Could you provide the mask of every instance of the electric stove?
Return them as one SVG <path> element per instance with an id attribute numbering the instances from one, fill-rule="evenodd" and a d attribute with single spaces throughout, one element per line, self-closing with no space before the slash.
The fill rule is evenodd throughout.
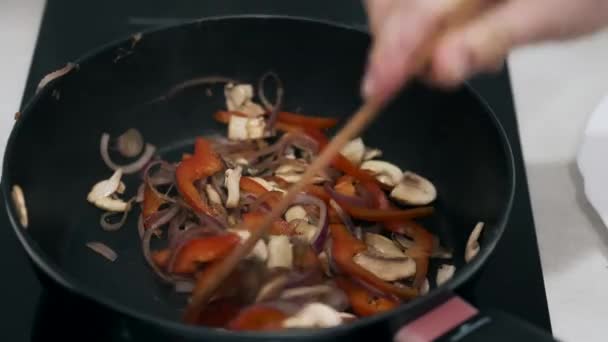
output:
<path id="1" fill-rule="evenodd" d="M 57 69 L 95 47 L 149 28 L 179 23 L 200 17 L 236 14 L 280 14 L 321 19 L 343 23 L 361 28 L 365 27 L 366 19 L 361 3 L 350 0 L 267 1 L 233 0 L 212 1 L 208 0 L 135 0 L 125 1 L 115 0 L 95 1 L 63 0 L 48 2 L 44 15 L 24 96 L 24 103 L 32 97 L 37 83 L 46 73 Z M 498 309 L 520 317 L 546 330 L 551 329 L 536 237 L 514 108 L 508 69 L 504 68 L 500 74 L 475 78 L 471 83 L 495 111 L 507 132 L 515 157 L 517 182 L 514 205 L 508 225 L 502 238 L 494 253 L 480 272 L 457 292 L 478 307 Z M 35 276 L 30 263 L 13 233 L 3 209 L 0 214 L 0 266 L 6 273 L 0 284 L 0 310 L 3 324 L 0 333 L 0 341 L 54 340 L 113 341 L 130 341 L 128 331 L 114 315 L 89 302 L 51 290 L 45 290 Z"/>

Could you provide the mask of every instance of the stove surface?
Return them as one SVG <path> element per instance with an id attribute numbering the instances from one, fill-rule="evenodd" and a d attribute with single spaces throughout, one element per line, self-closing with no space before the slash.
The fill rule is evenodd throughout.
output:
<path id="1" fill-rule="evenodd" d="M 233 14 L 282 14 L 323 19 L 361 27 L 365 27 L 365 16 L 360 3 L 349 0 L 336 0 L 329 2 L 321 0 L 298 2 L 294 1 L 230 0 L 216 1 L 182 0 L 170 2 L 161 0 L 133 1 L 108 0 L 95 2 L 72 0 L 48 1 L 23 101 L 30 99 L 39 80 L 45 75 L 97 46 L 152 27 L 173 24 L 200 17 Z M 506 231 L 495 252 L 475 278 L 457 292 L 480 308 L 494 308 L 516 315 L 546 330 L 551 329 L 539 256 L 514 108 L 508 72 L 507 68 L 497 75 L 481 77 L 470 82 L 493 108 L 506 130 L 515 153 L 517 183 L 514 206 Z M 0 330 L 0 341 L 48 340 L 53 337 L 63 340 L 129 340 L 128 336 L 121 335 L 120 322 L 114 322 L 109 314 L 88 303 L 72 298 L 61 297 L 52 292 L 44 291 L 35 276 L 30 263 L 12 231 L 3 209 L 0 214 L 0 248 L 3 252 L 0 264 L 8 276 L 0 285 L 0 295 L 3 304 L 2 319 L 4 328 Z"/>

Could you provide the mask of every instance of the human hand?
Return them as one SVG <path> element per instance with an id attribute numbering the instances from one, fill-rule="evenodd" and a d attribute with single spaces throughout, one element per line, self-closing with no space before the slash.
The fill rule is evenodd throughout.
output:
<path id="1" fill-rule="evenodd" d="M 415 64 L 415 55 L 424 43 L 436 34 L 455 0 L 365 0 L 373 42 L 367 69 L 362 86 L 362 92 L 364 97 L 384 102 L 394 95 L 408 79 L 414 76 L 420 76 L 438 86 L 451 87 L 460 83 L 475 73 L 500 69 L 508 52 L 515 47 L 544 40 L 566 39 L 592 32 L 608 24 L 608 0 L 480 0 L 483 6 L 473 19 L 441 36 L 431 52 L 429 64 L 422 74 Z"/>

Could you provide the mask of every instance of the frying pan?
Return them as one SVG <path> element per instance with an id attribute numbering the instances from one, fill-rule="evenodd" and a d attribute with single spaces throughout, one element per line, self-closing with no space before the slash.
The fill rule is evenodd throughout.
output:
<path id="1" fill-rule="evenodd" d="M 108 177 L 110 172 L 99 157 L 99 139 L 104 131 L 116 135 L 132 127 L 138 128 L 147 140 L 159 147 L 158 154 L 167 159 L 175 159 L 190 148 L 197 135 L 225 134 L 225 126 L 212 120 L 212 113 L 224 106 L 221 88 L 210 88 L 214 95 L 208 96 L 205 88 L 187 89 L 169 100 L 157 100 L 174 85 L 200 76 L 221 75 L 252 83 L 270 69 L 280 75 L 286 90 L 284 108 L 346 119 L 360 103 L 359 84 L 370 39 L 364 32 L 331 23 L 284 17 L 250 16 L 212 18 L 144 33 L 138 41 L 132 37 L 103 47 L 76 61 L 78 67 L 44 87 L 23 109 L 9 139 L 3 165 L 2 191 L 13 228 L 44 283 L 95 303 L 124 317 L 133 337 L 150 339 L 235 341 L 240 340 L 332 340 L 337 338 L 389 340 L 406 323 L 417 322 L 455 302 L 453 291 L 480 269 L 500 238 L 509 216 L 515 184 L 513 157 L 503 129 L 491 110 L 468 85 L 446 93 L 415 82 L 406 87 L 363 136 L 367 144 L 381 148 L 385 159 L 430 178 L 438 189 L 437 214 L 424 224 L 448 247 L 454 250 L 455 276 L 445 284 L 395 310 L 336 328 L 272 333 L 236 333 L 184 325 L 178 321 L 187 298 L 160 283 L 143 260 L 136 228 L 136 215 L 130 216 L 125 227 L 116 232 L 103 232 L 98 225 L 100 212 L 84 200 L 92 184 Z M 458 336 L 471 338 L 490 331 L 493 340 L 521 332 L 536 337 L 543 335 L 534 328 L 503 314 L 494 313 L 490 316 L 480 314 L 465 316 L 469 328 Z M 464 263 L 463 256 L 467 237 L 478 220 L 487 223 L 480 241 L 481 251 L 470 263 Z M 20 185 L 23 189 L 28 210 L 29 226 L 21 227 L 11 196 L 12 185 Z M 112 264 L 84 246 L 88 241 L 102 241 L 117 251 L 119 258 Z M 138 187 L 138 176 L 125 177 L 130 194 Z M 518 328 L 504 329 L 507 324 Z"/>

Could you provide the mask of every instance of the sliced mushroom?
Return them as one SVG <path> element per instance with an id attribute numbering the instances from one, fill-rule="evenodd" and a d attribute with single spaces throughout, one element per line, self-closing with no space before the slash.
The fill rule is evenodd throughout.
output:
<path id="1" fill-rule="evenodd" d="M 406 256 L 400 248 L 391 240 L 386 237 L 379 234 L 369 233 L 365 233 L 364 239 L 366 243 L 369 247 L 383 256 L 389 258 L 405 258 Z"/>
<path id="2" fill-rule="evenodd" d="M 353 321 L 357 319 L 357 318 L 358 317 L 353 314 L 346 312 L 340 312 L 339 315 L 343 321 L 345 323 Z"/>
<path id="3" fill-rule="evenodd" d="M 275 174 L 279 175 L 286 174 L 301 173 L 305 171 L 307 167 L 307 163 L 288 163 L 290 164 L 285 164 L 281 165 L 275 170 Z"/>
<path id="4" fill-rule="evenodd" d="M 229 169 L 225 171 L 225 184 L 224 184 L 228 191 L 228 194 L 225 205 L 228 208 L 237 208 L 240 197 L 240 180 L 242 172 L 242 168 L 239 166 L 234 169 Z"/>
<path id="5" fill-rule="evenodd" d="M 241 140 L 258 139 L 264 137 L 265 125 L 265 121 L 261 118 L 255 118 L 243 117 L 235 115 L 231 115 L 228 127 L 228 138 L 232 140 Z"/>
<path id="6" fill-rule="evenodd" d="M 222 205 L 221 197 L 220 196 L 214 188 L 210 184 L 206 184 L 205 187 L 205 191 L 208 198 L 211 203 L 215 204 Z"/>
<path id="7" fill-rule="evenodd" d="M 378 149 L 368 148 L 366 148 L 363 158 L 364 161 L 371 160 L 378 157 L 382 156 L 382 151 Z"/>
<path id="8" fill-rule="evenodd" d="M 95 184 L 87 196 L 87 200 L 92 203 L 102 198 L 107 197 L 115 193 L 119 189 L 122 175 L 122 169 L 117 169 L 109 179 L 103 180 Z"/>
<path id="9" fill-rule="evenodd" d="M 19 185 L 13 185 L 12 190 L 11 196 L 12 196 L 13 203 L 17 212 L 17 217 L 18 215 L 19 222 L 23 228 L 27 228 L 29 223 L 27 208 L 26 204 L 25 199 L 24 193 L 22 189 Z"/>
<path id="10" fill-rule="evenodd" d="M 259 240 L 254 247 L 250 253 L 246 258 L 249 259 L 255 258 L 263 262 L 268 259 L 268 249 L 266 244 L 263 240 Z M 244 242 L 252 235 L 248 230 L 238 229 L 228 229 L 228 231 L 238 235 L 242 241 L 240 242 Z"/>
<path id="11" fill-rule="evenodd" d="M 122 169 L 118 168 L 109 179 L 101 181 L 95 184 L 87 196 L 87 200 L 99 208 L 109 211 L 116 212 L 122 212 L 130 210 L 130 204 L 120 199 L 110 197 L 121 189 L 121 185 Z"/>
<path id="12" fill-rule="evenodd" d="M 311 224 L 304 220 L 300 220 L 300 222 L 296 225 L 294 230 L 297 235 L 295 237 L 303 241 L 310 243 L 312 243 L 316 235 L 318 228 L 317 226 Z"/>
<path id="13" fill-rule="evenodd" d="M 479 253 L 480 247 L 478 241 L 484 227 L 484 222 L 478 222 L 471 233 L 469 237 L 466 245 L 465 254 L 465 262 L 469 262 Z"/>
<path id="14" fill-rule="evenodd" d="M 393 164 L 385 161 L 373 160 L 369 160 L 361 163 L 361 169 L 371 171 L 378 181 L 382 183 L 392 187 L 397 185 L 401 179 L 403 174 L 400 168 Z"/>
<path id="15" fill-rule="evenodd" d="M 229 111 L 237 111 L 253 116 L 263 115 L 265 112 L 263 108 L 258 104 L 253 102 L 252 99 L 254 94 L 252 85 L 246 84 L 242 84 L 234 85 L 229 83 L 225 87 L 224 92 L 226 99 L 226 106 Z"/>
<path id="16" fill-rule="evenodd" d="M 365 146 L 362 139 L 360 137 L 352 140 L 344 146 L 340 152 L 344 157 L 356 165 L 360 165 L 364 157 L 365 150 Z"/>
<path id="17" fill-rule="evenodd" d="M 436 189 L 430 181 L 423 177 L 410 171 L 406 171 L 397 185 L 393 189 L 390 194 L 390 197 L 396 201 L 403 204 L 414 205 L 425 205 L 430 203 L 436 199 L 437 194 Z"/>
<path id="18" fill-rule="evenodd" d="M 308 218 L 306 210 L 300 205 L 296 205 L 291 207 L 285 212 L 284 217 L 287 222 L 290 222 L 297 219 L 308 221 Z"/>
<path id="19" fill-rule="evenodd" d="M 283 235 L 272 235 L 269 237 L 268 248 L 268 252 L 267 268 L 284 268 L 291 269 L 293 265 L 293 246 L 288 237 Z"/>
<path id="20" fill-rule="evenodd" d="M 438 287 L 452 278 L 455 272 L 456 268 L 454 265 L 442 264 L 438 269 L 436 277 L 436 283 Z"/>
<path id="21" fill-rule="evenodd" d="M 445 247 L 441 246 L 437 243 L 434 247 L 431 253 L 430 257 L 440 259 L 450 259 L 453 257 L 452 252 L 446 249 Z M 399 245 L 405 250 L 407 250 L 415 246 L 415 242 L 414 241 L 400 234 L 394 234 L 393 237 L 395 242 Z"/>
<path id="22" fill-rule="evenodd" d="M 305 306 L 299 311 L 292 316 L 285 320 L 284 320 L 282 324 L 284 328 L 323 328 L 336 326 L 341 324 L 343 321 L 340 313 L 329 306 L 321 303 L 310 303 Z"/>
<path id="23" fill-rule="evenodd" d="M 430 285 L 428 279 L 429 278 L 425 278 L 420 287 L 420 291 L 419 289 L 421 295 L 424 295 L 428 293 L 430 289 Z"/>
<path id="24" fill-rule="evenodd" d="M 386 281 L 395 281 L 401 279 L 407 278 L 415 274 L 416 268 L 414 260 L 410 258 L 383 258 L 364 252 L 356 254 L 353 258 L 353 261 L 360 266 L 364 268 L 378 277 Z"/>

